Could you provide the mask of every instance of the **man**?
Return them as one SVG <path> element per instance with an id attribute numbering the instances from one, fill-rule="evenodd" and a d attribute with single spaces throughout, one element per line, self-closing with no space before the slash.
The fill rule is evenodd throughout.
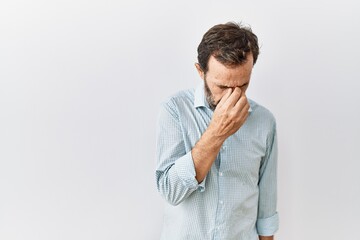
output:
<path id="1" fill-rule="evenodd" d="M 257 59 L 259 52 L 257 37 L 251 29 L 234 23 L 227 23 L 214 26 L 205 33 L 198 49 L 198 63 L 194 64 L 203 82 L 194 90 L 182 91 L 171 97 L 162 104 L 158 120 L 157 133 L 157 155 L 156 178 L 158 190 L 167 202 L 161 239 L 166 240 L 213 240 L 217 239 L 228 240 L 271 240 L 278 227 L 278 216 L 276 210 L 277 144 L 275 119 L 268 110 L 246 97 L 246 91 L 249 85 L 252 69 Z"/>

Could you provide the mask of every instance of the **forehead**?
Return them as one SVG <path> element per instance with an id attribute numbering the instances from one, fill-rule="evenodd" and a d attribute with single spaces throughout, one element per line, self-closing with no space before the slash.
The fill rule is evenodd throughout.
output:
<path id="1" fill-rule="evenodd" d="M 232 67 L 226 66 L 221 63 L 212 56 L 210 57 L 208 65 L 208 71 L 206 74 L 208 79 L 214 83 L 220 85 L 229 86 L 229 87 L 242 85 L 250 80 L 251 73 L 253 65 L 252 55 L 248 53 L 247 61 L 240 65 Z"/>

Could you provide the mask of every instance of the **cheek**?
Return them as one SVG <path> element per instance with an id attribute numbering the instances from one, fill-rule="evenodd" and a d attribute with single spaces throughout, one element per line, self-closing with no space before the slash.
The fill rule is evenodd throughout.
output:
<path id="1" fill-rule="evenodd" d="M 244 87 L 241 89 L 241 90 L 246 93 L 246 91 L 248 87 L 248 85 Z"/>
<path id="2" fill-rule="evenodd" d="M 219 102 L 225 94 L 225 91 L 224 90 L 220 90 L 218 91 L 213 93 L 215 102 Z"/>

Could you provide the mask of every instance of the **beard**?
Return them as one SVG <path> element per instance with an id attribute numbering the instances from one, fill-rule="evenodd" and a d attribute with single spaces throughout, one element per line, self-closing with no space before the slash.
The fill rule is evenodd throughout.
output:
<path id="1" fill-rule="evenodd" d="M 205 96 L 210 108 L 214 111 L 217 105 L 217 104 L 214 99 L 214 97 L 207 83 L 206 78 L 206 74 L 204 77 L 204 84 L 205 92 Z"/>

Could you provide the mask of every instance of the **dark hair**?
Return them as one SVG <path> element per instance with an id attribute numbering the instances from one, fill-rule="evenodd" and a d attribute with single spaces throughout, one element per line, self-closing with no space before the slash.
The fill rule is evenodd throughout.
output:
<path id="1" fill-rule="evenodd" d="M 245 62 L 247 54 L 251 51 L 253 58 L 253 64 L 256 63 L 259 52 L 258 40 L 256 35 L 252 31 L 250 27 L 246 27 L 236 23 L 228 22 L 229 23 L 215 25 L 205 33 L 198 47 L 198 61 L 202 70 L 206 73 L 208 70 L 208 63 L 210 56 L 214 56 L 218 61 L 227 66 L 236 66 Z"/>

